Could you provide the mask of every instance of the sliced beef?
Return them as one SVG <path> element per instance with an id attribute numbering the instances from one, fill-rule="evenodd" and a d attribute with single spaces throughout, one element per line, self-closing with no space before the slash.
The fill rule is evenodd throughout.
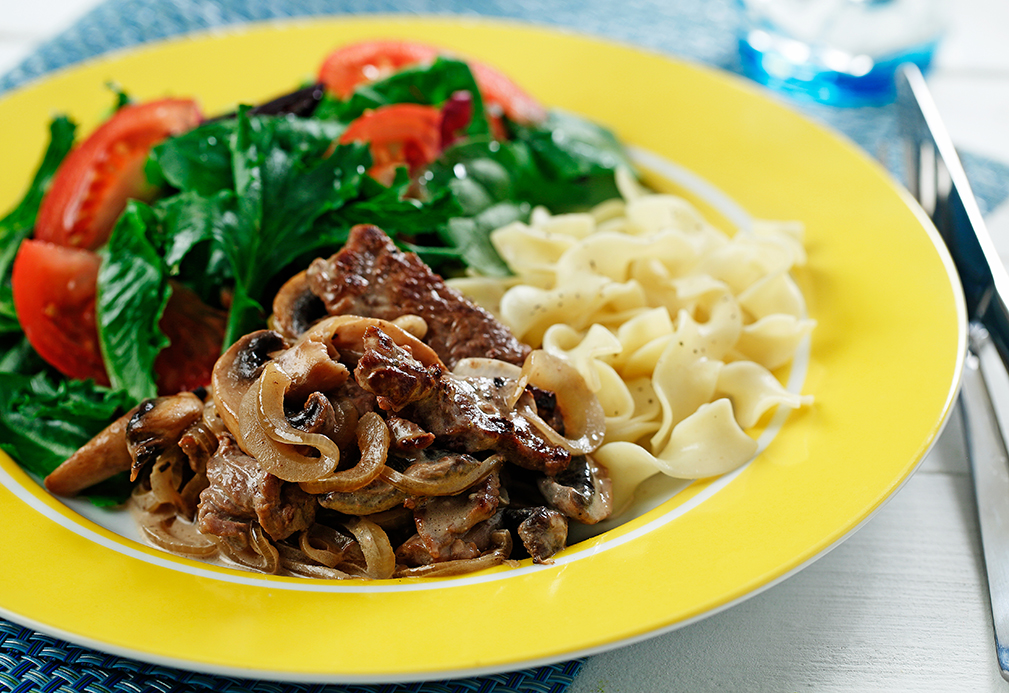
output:
<path id="1" fill-rule="evenodd" d="M 415 423 L 399 417 L 391 413 L 385 418 L 391 435 L 391 449 L 397 452 L 413 452 L 426 449 L 434 442 L 435 437 L 432 433 L 425 431 Z"/>
<path id="2" fill-rule="evenodd" d="M 455 496 L 422 498 L 412 500 L 417 534 L 403 543 L 397 551 L 397 561 L 407 565 L 414 566 L 446 561 L 476 558 L 491 547 L 491 534 L 502 526 L 502 515 L 498 513 L 501 489 L 498 474 L 492 474 L 467 491 Z"/>
<path id="3" fill-rule="evenodd" d="M 329 314 L 350 314 L 389 320 L 408 314 L 418 315 L 428 324 L 425 340 L 451 369 L 461 358 L 486 357 L 521 364 L 531 349 L 520 342 L 488 312 L 471 302 L 430 270 L 416 254 L 401 252 L 388 237 L 376 226 L 360 225 L 353 228 L 343 249 L 328 259 L 316 259 L 305 273 L 311 292 L 321 299 Z"/>
<path id="4" fill-rule="evenodd" d="M 365 350 L 354 372 L 355 379 L 365 389 L 375 393 L 382 409 L 391 410 L 433 434 L 441 445 L 470 454 L 493 449 L 514 464 L 554 475 L 567 467 L 571 457 L 566 450 L 550 442 L 524 417 L 506 406 L 507 383 L 503 379 L 487 378 L 459 378 L 437 365 L 427 369 L 376 327 L 369 327 L 363 335 Z"/>
<path id="5" fill-rule="evenodd" d="M 280 540 L 311 525 L 314 520 L 316 505 L 314 497 L 304 492 L 295 484 L 288 484 L 263 470 L 258 461 L 242 452 L 231 435 L 221 435 L 216 453 L 207 461 L 207 478 L 209 485 L 201 494 L 198 515 L 199 528 L 201 532 L 222 537 L 238 537 L 247 535 L 253 523 L 257 521 L 272 539 Z"/>

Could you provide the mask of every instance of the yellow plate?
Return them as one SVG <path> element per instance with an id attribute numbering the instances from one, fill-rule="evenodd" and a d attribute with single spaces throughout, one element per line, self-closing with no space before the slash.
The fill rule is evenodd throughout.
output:
<path id="1" fill-rule="evenodd" d="M 685 190 L 725 225 L 740 215 L 801 220 L 806 226 L 809 264 L 798 277 L 818 326 L 796 376 L 816 404 L 790 416 L 756 460 L 731 477 L 697 484 L 627 524 L 568 549 L 555 566 L 497 570 L 463 579 L 349 584 L 262 577 L 165 556 L 107 528 L 102 517 L 52 498 L 7 458 L 0 455 L 0 614 L 31 627 L 101 650 L 194 670 L 295 681 L 373 682 L 428 679 L 522 668 L 590 653 L 678 627 L 735 603 L 807 564 L 851 533 L 909 477 L 942 429 L 956 391 L 965 341 L 963 303 L 950 260 L 924 214 L 881 168 L 854 147 L 729 75 L 619 45 L 532 27 L 450 19 L 368 18 L 294 22 L 169 41 L 75 67 L 12 93 L 0 102 L 0 209 L 18 200 L 45 145 L 49 117 L 67 111 L 88 131 L 110 107 L 110 79 L 141 100 L 168 95 L 196 95 L 210 114 L 285 92 L 312 75 L 329 48 L 363 38 L 402 36 L 440 44 L 498 65 L 548 105 L 575 111 L 612 127 L 623 140 L 676 166 L 644 161 L 661 185 Z"/>

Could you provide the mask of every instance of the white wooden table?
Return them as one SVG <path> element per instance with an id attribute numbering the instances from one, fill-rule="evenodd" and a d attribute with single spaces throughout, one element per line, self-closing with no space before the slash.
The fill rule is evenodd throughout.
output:
<path id="1" fill-rule="evenodd" d="M 991 623 L 970 474 L 964 459 L 961 423 L 956 414 L 919 471 L 863 528 L 823 558 L 787 580 L 723 612 L 669 634 L 590 658 L 570 693 L 620 693 L 680 691 L 819 691 L 1009 692 L 1009 684 L 1001 679 L 994 658 Z M 1009 164 L 1009 4 L 1001 0 L 949 0 L 950 29 L 928 81 L 957 146 Z M 0 74 L 12 67 L 39 42 L 69 25 L 100 0 L 0 0 Z M 1009 260 L 1009 204 L 989 214 L 988 224 L 1004 259 Z"/>

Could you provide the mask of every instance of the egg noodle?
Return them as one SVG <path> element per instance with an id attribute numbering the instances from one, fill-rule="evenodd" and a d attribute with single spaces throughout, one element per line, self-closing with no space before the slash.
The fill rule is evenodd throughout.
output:
<path id="1" fill-rule="evenodd" d="M 658 472 L 687 479 L 719 475 L 740 467 L 757 453 L 757 440 L 747 433 L 776 405 L 795 408 L 812 403 L 812 397 L 787 391 L 771 371 L 788 364 L 816 323 L 806 317 L 805 299 L 789 272 L 806 261 L 799 223 L 761 221 L 731 237 L 711 224 L 684 198 L 645 191 L 627 172 L 620 172 L 617 181 L 622 197 L 605 202 L 587 213 L 553 215 L 540 207 L 527 223 L 516 222 L 492 232 L 491 241 L 516 276 L 504 278 L 468 277 L 451 281 L 454 286 L 500 318 L 522 341 L 568 360 L 580 372 L 603 405 L 606 416 L 605 442 L 594 455 L 614 479 L 614 515 L 631 500 L 636 484 Z"/>

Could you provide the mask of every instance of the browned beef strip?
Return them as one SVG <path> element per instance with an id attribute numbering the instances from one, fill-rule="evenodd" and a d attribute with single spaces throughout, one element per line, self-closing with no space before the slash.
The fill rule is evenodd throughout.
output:
<path id="1" fill-rule="evenodd" d="M 207 478 L 210 485 L 201 493 L 198 514 L 200 532 L 223 537 L 239 537 L 247 534 L 254 522 L 258 522 L 269 536 L 275 540 L 280 540 L 311 525 L 314 520 L 316 506 L 314 497 L 304 492 L 296 484 L 286 484 L 276 477 L 267 473 L 255 459 L 245 454 L 230 435 L 221 435 L 216 453 L 207 461 Z"/>
<path id="2" fill-rule="evenodd" d="M 460 495 L 445 497 L 433 497 L 414 499 L 417 534 L 406 541 L 397 551 L 397 561 L 413 566 L 445 561 L 476 558 L 490 547 L 491 532 L 500 528 L 502 515 L 498 514 L 501 489 L 498 474 L 492 474 Z M 487 520 L 498 520 L 489 524 Z"/>
<path id="3" fill-rule="evenodd" d="M 571 458 L 570 453 L 549 441 L 524 417 L 505 406 L 505 381 L 492 378 L 459 378 L 437 365 L 427 369 L 375 326 L 366 329 L 363 340 L 365 350 L 354 372 L 355 379 L 365 389 L 375 393 L 383 409 L 394 411 L 433 434 L 440 445 L 470 454 L 493 449 L 514 464 L 553 475 L 566 468 Z"/>
<path id="4" fill-rule="evenodd" d="M 399 417 L 391 413 L 385 419 L 391 435 L 391 448 L 397 452 L 414 452 L 426 449 L 434 442 L 434 435 L 424 430 L 415 423 Z"/>
<path id="5" fill-rule="evenodd" d="M 190 468 L 195 474 L 205 474 L 207 462 L 217 449 L 218 441 L 216 437 L 201 419 L 189 426 L 180 438 L 178 445 L 187 456 Z"/>
<path id="6" fill-rule="evenodd" d="M 451 369 L 459 360 L 469 357 L 488 357 L 521 365 L 530 350 L 490 314 L 447 285 L 414 254 L 400 251 L 384 232 L 374 226 L 360 225 L 353 228 L 343 249 L 328 259 L 316 259 L 306 272 L 311 292 L 322 300 L 329 314 L 351 314 L 390 320 L 408 314 L 418 315 L 426 321 L 428 330 L 424 339 Z"/>

